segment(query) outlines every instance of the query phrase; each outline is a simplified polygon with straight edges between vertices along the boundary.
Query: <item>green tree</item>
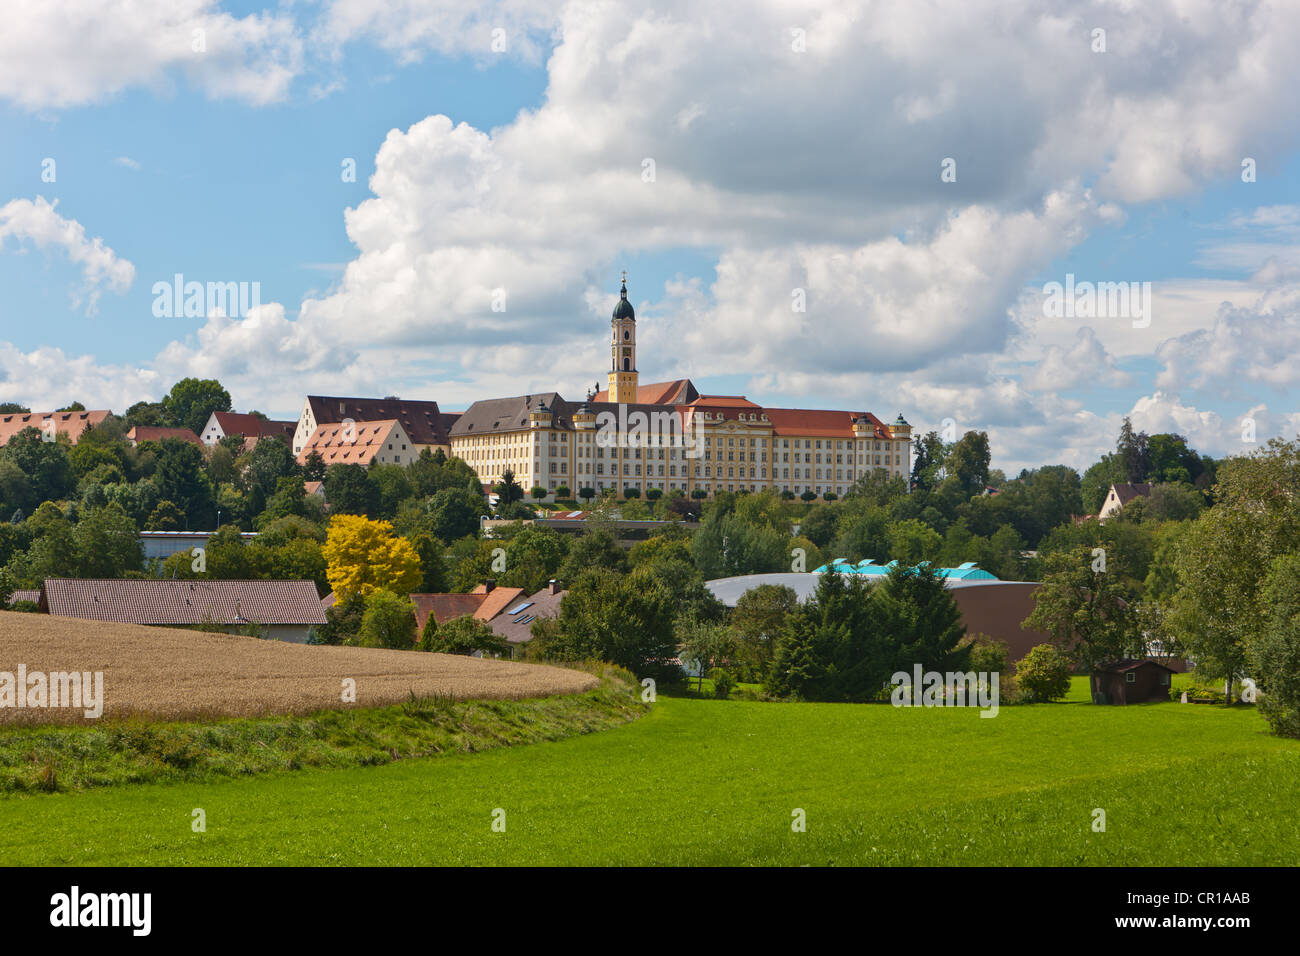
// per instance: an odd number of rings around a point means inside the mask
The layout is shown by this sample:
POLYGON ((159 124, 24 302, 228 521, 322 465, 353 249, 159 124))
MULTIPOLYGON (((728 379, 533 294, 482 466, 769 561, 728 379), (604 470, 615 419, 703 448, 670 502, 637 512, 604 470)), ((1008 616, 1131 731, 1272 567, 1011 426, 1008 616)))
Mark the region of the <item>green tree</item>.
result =
POLYGON ((439 539, 448 544, 468 535, 474 535, 478 532, 480 516, 486 512, 486 504, 481 495, 475 495, 461 488, 455 489, 448 488, 439 491, 433 495, 428 507, 433 532, 439 539))
POLYGON ((41 432, 34 427, 22 428, 3 448, 3 457, 14 464, 27 477, 34 502, 61 500, 68 496, 74 488, 74 477, 67 446, 60 441, 48 442, 43 440, 41 432))
POLYGON ((422 578, 419 587, 419 593, 446 593, 449 588, 448 571, 443 554, 443 546, 439 540, 429 533, 419 533, 412 539, 412 543, 419 557, 422 574, 422 578))
POLYGON ((572 584, 561 604, 559 619, 560 636, 552 643, 551 653, 561 660, 599 659, 627 668, 639 676, 664 677, 670 674, 669 660, 676 652, 673 630, 673 607, 666 591, 657 587, 640 587, 624 575, 603 568, 584 571, 572 584))
POLYGON ((895 567, 873 593, 873 610, 879 628, 893 646, 894 670, 909 670, 919 663, 924 671, 961 671, 966 669, 970 653, 969 646, 961 644, 965 633, 961 612, 942 578, 938 577, 932 568, 925 566, 910 567, 901 565, 895 567))
POLYGON ((326 473, 326 466, 323 459, 318 450, 312 448, 302 466, 302 473, 305 481, 323 481, 326 473))
POLYGON ((912 479, 916 487, 923 490, 930 490, 937 486, 943 476, 947 450, 938 432, 932 430, 924 435, 918 435, 913 439, 914 449, 912 479))
POLYGON ((1035 592, 1035 608, 1023 625, 1048 633, 1055 644, 1081 668, 1090 672, 1102 663, 1141 654, 1144 648, 1129 592, 1120 581, 1120 570, 1113 555, 1096 555, 1086 547, 1053 553, 1046 560, 1042 585, 1035 592))
POLYGON ((413 648, 416 628, 413 608, 410 600, 385 589, 378 589, 365 596, 365 608, 359 633, 360 646, 408 650, 413 648))
POLYGON ((553 530, 532 525, 523 525, 506 544, 506 572, 500 579, 500 583, 510 586, 523 588, 530 594, 543 588, 549 580, 557 577, 567 552, 565 542, 559 534, 553 530))
POLYGON ((498 505, 504 506, 520 500, 524 497, 524 492, 515 479, 513 470, 507 469, 502 474, 500 480, 494 489, 498 497, 498 505))
POLYGON ((189 528, 203 529, 212 527, 216 520, 213 493, 206 471, 202 452, 194 444, 167 437, 160 444, 154 478, 162 498, 173 502, 186 515, 189 528))
POLYGON ((760 585, 747 591, 739 598, 731 616, 731 625, 739 641, 739 654, 760 672, 765 674, 773 659, 775 646, 787 617, 799 607, 797 594, 792 588, 782 585, 760 585))
POLYGON ((1016 682, 1017 692, 1021 699, 1027 702, 1042 702, 1058 700, 1065 697, 1070 687, 1070 670, 1068 657, 1054 644, 1041 644, 1032 648, 1016 665, 1016 682))
POLYGON ((330 505, 332 514, 343 514, 371 516, 378 514, 379 496, 378 490, 371 480, 365 468, 356 464, 334 464, 327 467, 324 482, 326 498, 330 505))
POLYGON ((932 562, 937 560, 944 541, 937 532, 923 522, 915 520, 906 520, 895 523, 889 530, 890 556, 902 564, 911 565, 924 561, 932 562))
POLYGON ((734 663, 737 649, 735 636, 729 628, 718 623, 695 620, 687 620, 678 623, 675 634, 679 646, 678 659, 693 666, 697 673, 698 687, 702 691, 704 677, 717 669, 734 663))
POLYGON ((1263 600, 1270 613, 1264 630, 1252 644, 1252 661, 1259 692, 1258 702, 1260 711, 1276 734, 1289 737, 1300 737, 1300 554, 1285 554, 1273 559, 1264 587, 1263 600))
POLYGON ((595 528, 580 535, 570 544, 568 554, 559 572, 559 578, 568 585, 577 580, 583 572, 594 569, 603 569, 623 573, 627 568, 627 554, 619 545, 610 531, 603 528, 595 528))
POLYGON ((143 554, 136 524, 117 503, 113 503, 84 515, 78 523, 73 535, 77 551, 80 576, 88 578, 121 578, 128 572, 139 572, 143 565, 143 554))
POLYGON ((988 436, 986 432, 969 431, 955 443, 949 451, 946 464, 947 470, 957 481, 967 496, 982 494, 988 483, 990 460, 990 452, 988 436))
POLYGON ((511 656, 510 645, 487 625, 477 620, 471 615, 462 615, 437 626, 427 645, 429 650, 439 653, 462 655, 472 655, 478 653, 495 656, 511 656))
POLYGON ((161 402, 162 411, 168 422, 175 427, 187 428, 199 435, 213 411, 231 411, 231 396, 218 381, 189 378, 185 378, 175 384, 161 402))
POLYGON ((168 500, 164 500, 159 502, 150 514, 145 526, 145 530, 154 531, 172 531, 185 530, 186 520, 185 513, 174 503, 168 500))
POLYGON ((1151 469, 1151 465, 1148 438, 1145 432, 1135 432, 1130 419, 1127 415, 1123 421, 1116 449, 1116 454, 1122 466, 1126 482, 1133 483, 1144 482, 1151 469))

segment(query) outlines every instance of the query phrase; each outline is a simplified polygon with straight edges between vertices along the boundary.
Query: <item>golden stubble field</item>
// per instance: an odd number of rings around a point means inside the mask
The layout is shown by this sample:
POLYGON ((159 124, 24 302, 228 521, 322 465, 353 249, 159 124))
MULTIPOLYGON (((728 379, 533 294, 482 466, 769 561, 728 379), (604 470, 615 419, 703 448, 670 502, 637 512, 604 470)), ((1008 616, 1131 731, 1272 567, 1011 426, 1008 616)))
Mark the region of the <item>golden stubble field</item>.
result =
MULTIPOLYGON (((511 699, 581 692, 599 685, 594 675, 557 667, 409 651, 301 645, 186 630, 100 622, 16 612, 0 612, 0 682, 5 672, 17 676, 20 663, 29 672, 103 672, 104 716, 138 714, 167 719, 307 713, 328 708, 344 709, 396 703, 415 695, 449 695, 461 699, 511 699), (355 702, 342 701, 346 678, 355 682, 355 702)), ((0 707, 0 724, 82 723, 87 721, 81 709, 0 707)))

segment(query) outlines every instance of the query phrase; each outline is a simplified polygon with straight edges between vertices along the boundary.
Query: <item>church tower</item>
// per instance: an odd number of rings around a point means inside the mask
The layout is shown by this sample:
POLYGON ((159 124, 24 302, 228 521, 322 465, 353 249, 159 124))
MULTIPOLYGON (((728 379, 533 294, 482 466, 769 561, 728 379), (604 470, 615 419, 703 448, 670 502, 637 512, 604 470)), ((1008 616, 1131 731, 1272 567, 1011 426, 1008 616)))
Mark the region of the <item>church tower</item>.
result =
POLYGON ((626 275, 624 271, 620 299, 612 313, 611 367, 608 377, 608 396, 610 402, 632 404, 637 402, 638 376, 636 362, 636 326, 634 310, 627 298, 626 275))

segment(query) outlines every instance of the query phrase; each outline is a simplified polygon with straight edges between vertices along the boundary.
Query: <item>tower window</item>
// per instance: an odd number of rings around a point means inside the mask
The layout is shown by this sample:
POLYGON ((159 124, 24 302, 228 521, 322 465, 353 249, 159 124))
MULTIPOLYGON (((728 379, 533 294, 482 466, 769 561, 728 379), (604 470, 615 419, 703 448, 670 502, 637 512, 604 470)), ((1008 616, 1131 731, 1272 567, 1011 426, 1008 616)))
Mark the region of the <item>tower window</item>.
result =
POLYGON ((624 339, 627 340, 630 338, 630 331, 626 329, 624 331, 624 339))
POLYGON ((624 371, 630 371, 630 359, 624 357, 624 371))

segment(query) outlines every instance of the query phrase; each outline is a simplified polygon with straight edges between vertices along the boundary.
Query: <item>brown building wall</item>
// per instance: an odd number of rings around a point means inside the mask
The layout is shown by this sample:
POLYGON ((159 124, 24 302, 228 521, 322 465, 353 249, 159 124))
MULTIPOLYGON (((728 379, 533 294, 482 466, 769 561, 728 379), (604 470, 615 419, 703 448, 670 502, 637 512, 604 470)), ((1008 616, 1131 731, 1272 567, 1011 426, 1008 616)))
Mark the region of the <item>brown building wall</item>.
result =
POLYGON ((961 612, 968 635, 982 634, 1008 644, 1008 663, 1014 663, 1024 657, 1033 646, 1051 641, 1049 635, 1044 632, 1022 628, 1021 624, 1032 612, 1035 606, 1033 596, 1040 585, 1036 582, 1003 582, 995 584, 979 585, 955 588, 950 591, 961 612))

